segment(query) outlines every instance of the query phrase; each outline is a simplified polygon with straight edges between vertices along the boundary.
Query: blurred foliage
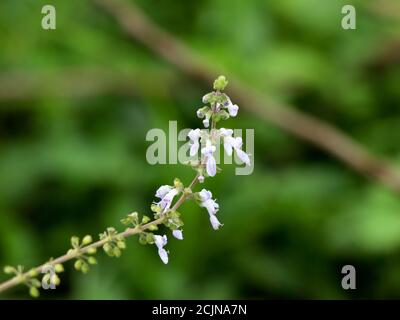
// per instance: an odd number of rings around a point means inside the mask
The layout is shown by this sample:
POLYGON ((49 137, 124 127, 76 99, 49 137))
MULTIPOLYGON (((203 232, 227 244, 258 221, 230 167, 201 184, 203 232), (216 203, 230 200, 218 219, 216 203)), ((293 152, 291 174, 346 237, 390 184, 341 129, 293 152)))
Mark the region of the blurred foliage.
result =
MULTIPOLYGON (((67 250, 71 235, 97 234, 110 225, 120 228, 119 219, 131 211, 147 212, 158 185, 171 183, 176 175, 188 184, 193 173, 182 165, 149 165, 146 161, 146 131, 156 127, 168 130, 168 120, 177 120, 179 129, 200 126, 194 114, 201 97, 208 89, 193 82, 138 44, 128 41, 113 20, 86 1, 72 0, 2 0, 0 4, 0 69, 3 76, 15 71, 27 75, 47 72, 51 77, 37 91, 18 100, 0 100, 0 265, 11 264, 36 265, 67 250), (100 68, 120 74, 133 75, 133 96, 107 92, 80 97, 53 95, 53 80, 64 76, 67 69, 100 68), (42 5, 50 3, 57 8, 57 31, 43 31, 40 26, 42 5)), ((224 166, 224 173, 205 183, 221 204, 220 216, 225 225, 218 233, 210 228, 206 211, 192 203, 183 205, 185 241, 169 241, 170 261, 168 266, 162 265, 154 248, 141 246, 134 237, 127 240, 128 249, 118 261, 99 254, 99 263, 87 276, 67 268, 60 289, 42 294, 45 298, 114 299, 181 298, 400 298, 400 198, 383 187, 356 174, 331 157, 249 114, 242 107, 239 119, 229 120, 229 126, 255 129, 255 172, 249 176, 235 176, 233 167, 224 166), (341 266, 353 264, 357 271, 357 290, 348 292, 341 289, 341 266)), ((210 63, 246 81, 265 93, 330 122, 365 144, 376 153, 387 156, 400 165, 400 62, 385 59, 384 50, 400 40, 400 23, 395 18, 377 14, 368 6, 372 1, 352 0, 357 9, 357 31, 344 31, 341 27, 341 7, 349 2, 340 0, 260 0, 248 1, 230 0, 168 1, 142 0, 137 2, 154 21, 187 43, 210 63)), ((8 291, 2 298, 27 298, 24 287, 8 291)), ((100 80, 94 76, 88 86, 100 80)), ((16 92, 24 88, 17 85, 12 90, 16 92)))

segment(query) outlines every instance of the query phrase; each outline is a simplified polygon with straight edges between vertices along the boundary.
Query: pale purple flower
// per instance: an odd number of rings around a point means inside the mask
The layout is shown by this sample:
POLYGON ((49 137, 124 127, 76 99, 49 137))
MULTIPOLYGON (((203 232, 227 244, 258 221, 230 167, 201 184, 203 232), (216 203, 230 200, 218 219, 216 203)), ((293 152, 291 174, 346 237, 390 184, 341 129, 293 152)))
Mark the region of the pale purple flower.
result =
POLYGON ((216 161, 213 155, 213 154, 216 150, 216 147, 212 145, 210 140, 207 140, 206 145, 203 149, 202 147, 201 153, 205 156, 206 162, 206 170, 208 175, 212 177, 216 175, 216 161))
POLYGON ((181 230, 173 230, 173 232, 172 233, 174 237, 180 240, 183 240, 183 231, 181 230))
MULTIPOLYGON (((162 193, 160 190, 158 197, 161 198, 161 201, 156 204, 161 208, 163 213, 164 213, 169 210, 170 207, 174 198, 179 192, 177 189, 170 187, 171 188, 170 190, 166 192, 167 189, 165 187, 162 191, 162 193), (163 197, 160 196, 163 195, 163 197)), ((156 191, 158 191, 162 188, 167 186, 162 186, 156 191)), ((157 192, 156 195, 157 197, 157 192)))
POLYGON ((154 235, 154 242, 158 249, 158 253, 163 263, 166 264, 168 263, 168 252, 163 248, 167 243, 167 236, 165 235, 162 236, 158 235, 154 235))
POLYGON ((200 175, 198 178, 199 183, 204 183, 205 178, 204 177, 203 175, 200 175))
POLYGON ((201 135, 201 130, 199 129, 196 129, 189 131, 188 136, 190 140, 189 144, 190 146, 190 156, 192 156, 196 155, 199 149, 200 144, 199 143, 199 139, 201 135))
POLYGON ((232 155, 233 148, 241 161, 250 166, 250 159, 247 153, 246 153, 242 150, 242 146, 243 142, 241 137, 232 138, 233 131, 232 129, 228 129, 222 128, 218 131, 223 138, 224 146, 224 148, 228 156, 232 155))
POLYGON ((225 107, 227 108, 230 115, 230 116, 235 117, 237 116, 239 108, 238 105, 232 103, 230 99, 228 97, 228 99, 224 104, 225 107))
POLYGON ((200 206, 206 208, 209 214, 211 224, 214 230, 216 230, 222 225, 218 220, 216 216, 217 211, 219 210, 219 206, 216 202, 216 201, 212 199, 212 193, 206 189, 202 189, 199 193, 200 202, 200 206))
POLYGON ((156 192, 155 196, 161 199, 164 198, 167 193, 173 189, 174 188, 168 185, 164 185, 160 187, 159 187, 157 191, 156 192))
POLYGON ((245 152, 241 149, 242 147, 243 142, 241 137, 237 137, 236 136, 235 141, 233 146, 239 159, 247 165, 250 166, 250 159, 247 153, 245 152))
POLYGON ((224 225, 220 223, 216 216, 217 215, 210 215, 210 220, 212 227, 215 230, 217 230, 222 226, 224 225))

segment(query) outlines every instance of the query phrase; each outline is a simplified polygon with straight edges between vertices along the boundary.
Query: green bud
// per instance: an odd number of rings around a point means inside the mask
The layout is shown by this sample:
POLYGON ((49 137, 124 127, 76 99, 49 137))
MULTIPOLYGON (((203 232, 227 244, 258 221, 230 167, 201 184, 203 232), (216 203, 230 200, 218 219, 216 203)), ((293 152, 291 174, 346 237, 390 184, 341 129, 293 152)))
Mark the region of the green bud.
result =
POLYGON ((28 273, 29 277, 32 278, 37 276, 38 274, 38 273, 35 269, 31 269, 28 273))
POLYGON ((228 82, 225 77, 225 76, 220 75, 214 82, 213 87, 216 90, 220 91, 224 90, 228 82))
MULTIPOLYGON (((214 92, 210 92, 203 96, 202 101, 204 104, 211 103, 214 101, 214 92)), ((205 114, 205 112, 202 113, 205 114)))
POLYGON ((10 274, 15 273, 15 268, 11 266, 5 266, 3 270, 5 272, 3 273, 10 274))
POLYGON ((113 255, 118 258, 121 256, 121 251, 118 247, 114 247, 113 250, 113 255))
POLYGON ((57 274, 53 274, 53 276, 51 276, 51 280, 50 278, 51 283, 55 285, 56 286, 60 285, 60 281, 61 283, 60 279, 57 274))
POLYGON ((149 231, 154 231, 158 230, 158 226, 156 225, 150 225, 148 228, 149 231))
POLYGON ((41 287, 41 283, 38 279, 34 278, 30 280, 32 281, 31 282, 32 286, 37 287, 37 288, 41 287))
POLYGON ((74 236, 72 237, 71 238, 71 243, 72 247, 76 248, 77 247, 79 246, 79 237, 75 236, 74 236))
POLYGON ((40 293, 38 289, 37 288, 32 286, 31 288, 30 286, 29 292, 31 296, 35 298, 39 297, 40 293))
POLYGON ((226 120, 230 118, 230 117, 229 113, 225 110, 220 110, 218 114, 221 120, 226 120))
POLYGON ((82 262, 81 260, 77 260, 76 262, 75 260, 74 267, 77 271, 80 271, 82 267, 82 262))
POLYGON ((146 245, 147 244, 146 235, 147 234, 141 233, 139 236, 139 243, 143 245, 146 245))
POLYGON ((159 205, 153 204, 151 206, 151 211, 157 213, 159 213, 161 210, 162 209, 158 206, 159 205))
POLYGON ((154 235, 151 233, 146 233, 146 242, 149 243, 153 243, 154 241, 154 235))
POLYGON ((62 264, 56 264, 54 267, 56 273, 60 273, 64 271, 64 268, 62 264))
POLYGON ((146 224, 147 223, 151 220, 148 216, 144 215, 142 219, 142 224, 146 224))
POLYGON ((91 243, 93 241, 91 236, 89 235, 87 235, 83 238, 82 243, 83 245, 87 245, 91 243))
POLYGON ((84 263, 83 263, 81 267, 81 271, 85 274, 88 273, 88 272, 90 269, 88 264, 84 263))
POLYGON ((174 187, 177 189, 181 189, 183 188, 183 184, 179 178, 175 178, 174 181, 174 187))
POLYGON ((126 244, 125 241, 118 241, 117 243, 117 247, 121 249, 125 249, 126 248, 126 244))
POLYGON ((93 257, 89 257, 88 259, 88 263, 92 265, 93 265, 97 264, 97 260, 93 257))
POLYGON ((112 247, 113 246, 109 243, 105 243, 103 246, 104 251, 108 254, 110 251, 111 253, 112 247))
POLYGON ((95 254, 97 251, 98 250, 94 247, 90 247, 92 248, 88 248, 87 251, 88 254, 95 254))

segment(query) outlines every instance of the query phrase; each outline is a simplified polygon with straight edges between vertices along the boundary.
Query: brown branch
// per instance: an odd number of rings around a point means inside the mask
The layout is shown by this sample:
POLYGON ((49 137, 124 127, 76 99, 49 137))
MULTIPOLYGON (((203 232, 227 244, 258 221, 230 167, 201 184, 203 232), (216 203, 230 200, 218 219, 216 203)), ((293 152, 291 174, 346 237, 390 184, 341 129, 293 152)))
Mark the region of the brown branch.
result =
POLYGON ((158 95, 165 95, 165 88, 169 89, 170 76, 161 72, 152 72, 147 71, 145 75, 139 71, 134 73, 109 70, 102 68, 80 68, 65 68, 54 71, 17 71, 0 73, 0 100, 17 100, 30 99, 40 97, 65 97, 80 98, 88 96, 93 96, 101 94, 113 94, 131 96, 139 95, 148 90, 145 94, 158 95), (151 82, 152 90, 146 89, 151 82))
MULTIPOLYGON (((233 79, 232 75, 227 75, 230 80, 230 91, 232 96, 245 108, 254 114, 296 136, 305 140, 326 151, 363 175, 374 179, 400 193, 400 173, 395 167, 371 153, 364 147, 331 125, 312 116, 297 110, 285 104, 269 101, 266 97, 245 84, 233 79)), ((202 62, 200 58, 186 46, 170 34, 153 23, 136 5, 118 0, 92 0, 96 5, 116 20, 124 32, 133 39, 140 42, 156 54, 175 66, 187 75, 196 80, 209 84, 218 72, 202 62)))

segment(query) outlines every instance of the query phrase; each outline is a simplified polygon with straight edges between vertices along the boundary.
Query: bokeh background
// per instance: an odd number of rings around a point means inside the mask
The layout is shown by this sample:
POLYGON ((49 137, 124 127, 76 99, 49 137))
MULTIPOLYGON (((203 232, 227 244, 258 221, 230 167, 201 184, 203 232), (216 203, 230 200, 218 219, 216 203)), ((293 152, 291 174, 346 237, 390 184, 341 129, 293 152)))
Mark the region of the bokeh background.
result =
MULTIPOLYGON (((110 225, 122 229, 119 219, 132 210, 147 214, 156 189, 178 177, 187 184, 194 175, 190 168, 180 165, 149 165, 146 161, 146 132, 152 128, 168 129, 168 120, 178 120, 178 129, 199 127, 200 121, 194 116, 202 96, 210 88, 191 79, 137 42, 128 39, 116 22, 89 1, 73 0, 1 0, 0 9, 0 264, 33 266, 66 252, 71 235, 97 234, 110 225), (57 9, 57 30, 48 32, 41 29, 41 7, 52 3, 57 9)), ((362 177, 333 157, 247 112, 243 105, 238 118, 227 121, 227 127, 255 128, 255 170, 251 176, 235 176, 233 166, 223 166, 224 173, 206 181, 205 187, 212 190, 221 207, 219 215, 225 226, 218 232, 211 230, 206 211, 189 202, 183 206, 185 241, 169 240, 170 264, 162 265, 154 247, 140 245, 135 237, 127 240, 128 248, 120 259, 108 258, 103 253, 97 254, 99 262, 87 275, 75 272, 69 262, 58 290, 43 292, 41 298, 72 299, 145 299, 308 298, 313 299, 400 298, 400 196, 377 182, 362 177), (355 265, 357 272, 357 290, 346 291, 341 288, 341 267, 346 264, 355 265)), ((341 7, 350 1, 332 0, 258 0, 248 1, 230 0, 168 1, 143 0, 135 2, 154 22, 181 40, 204 60, 267 95, 329 122, 363 144, 376 154, 388 158, 400 167, 400 28, 397 0, 369 1, 352 0, 357 10, 357 30, 344 31, 341 27, 341 7)), ((26 288, 20 287, 6 292, 0 298, 29 298, 26 288)))

